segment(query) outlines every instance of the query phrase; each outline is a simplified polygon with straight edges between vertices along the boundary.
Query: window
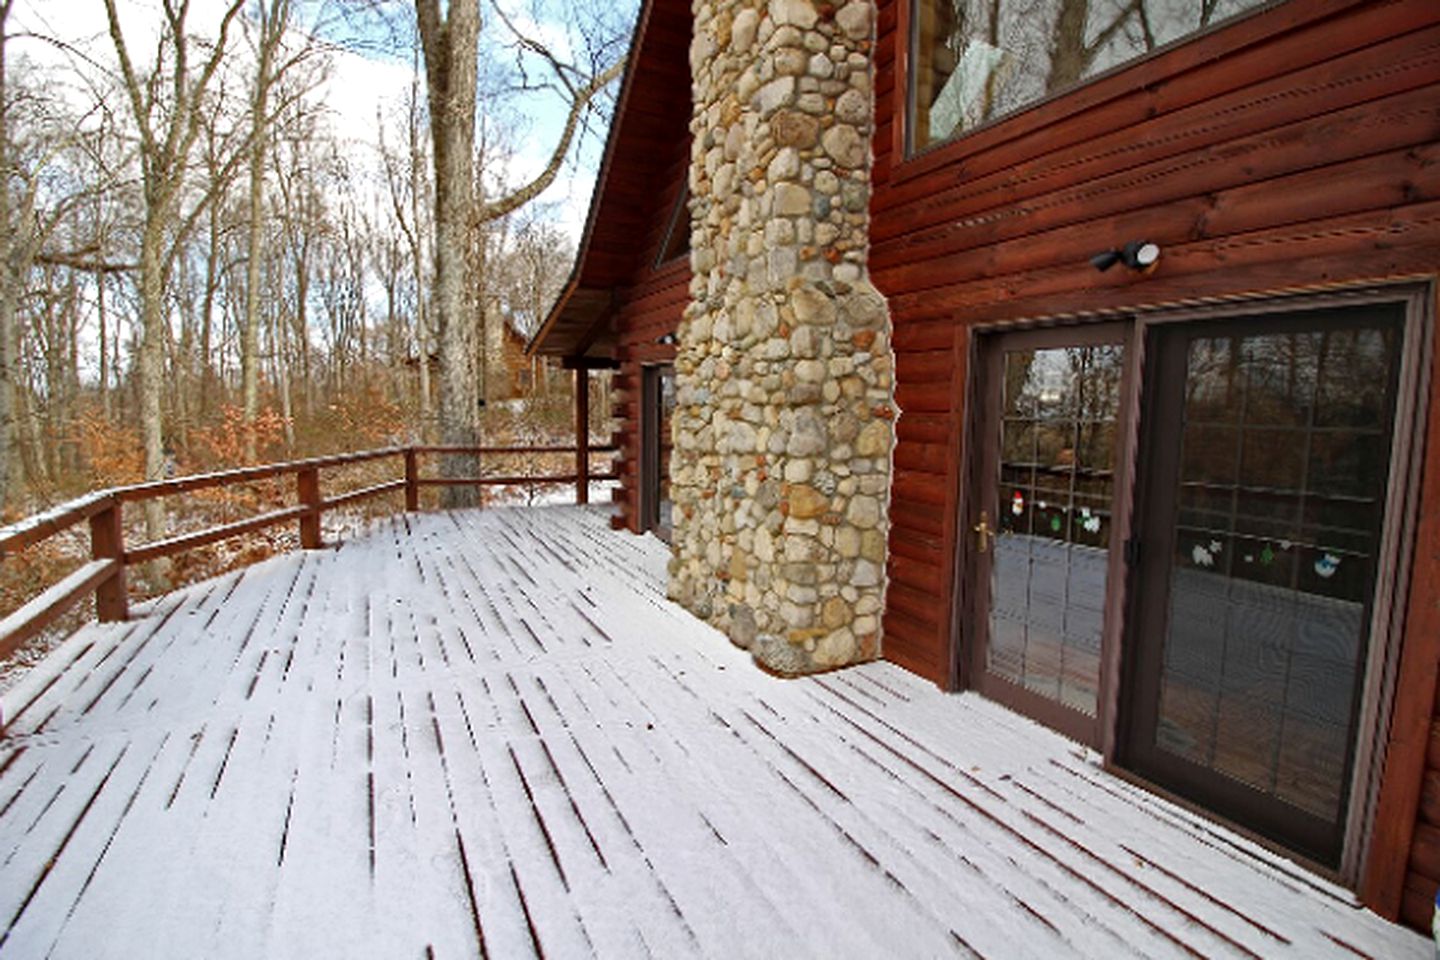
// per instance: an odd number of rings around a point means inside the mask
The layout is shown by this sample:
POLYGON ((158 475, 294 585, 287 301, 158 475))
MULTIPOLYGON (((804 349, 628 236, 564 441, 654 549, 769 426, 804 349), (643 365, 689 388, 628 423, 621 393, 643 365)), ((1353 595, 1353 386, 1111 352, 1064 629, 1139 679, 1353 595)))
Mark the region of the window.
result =
POLYGON ((1015 111, 1239 14, 1263 6, 1271 0, 914 0, 910 146, 912 152, 951 138, 1015 111))
POLYGON ((690 252, 691 227, 688 205, 689 194, 687 186, 681 189, 679 197, 671 214, 655 265, 658 268, 690 252))

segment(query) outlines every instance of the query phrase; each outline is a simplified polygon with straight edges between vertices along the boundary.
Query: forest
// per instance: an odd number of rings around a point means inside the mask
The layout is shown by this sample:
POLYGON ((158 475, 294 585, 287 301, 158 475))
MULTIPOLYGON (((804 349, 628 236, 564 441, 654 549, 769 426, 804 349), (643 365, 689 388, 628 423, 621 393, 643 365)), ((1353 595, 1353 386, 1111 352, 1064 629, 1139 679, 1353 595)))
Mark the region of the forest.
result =
MULTIPOLYGON (((241 465, 408 443, 511 444, 573 441, 572 375, 522 354, 569 273, 577 231, 563 220, 574 200, 556 185, 592 179, 628 41, 634 4, 540 0, 0 0, 0 506, 6 523, 95 488, 241 465)), ((125 519, 151 541, 194 522, 283 498, 287 492, 258 483, 244 490, 150 504, 125 519)), ((5 558, 0 603, 7 610, 68 562, 59 537, 51 550, 5 558)), ((152 590, 285 546, 253 541, 225 551, 198 551, 188 570, 150 569, 152 590)), ((592 393, 592 430, 602 428, 609 394, 602 381, 592 393)), ((455 456, 438 465, 449 476, 476 470, 473 458, 455 456)), ((450 506, 474 502, 474 487, 445 491, 450 506)))

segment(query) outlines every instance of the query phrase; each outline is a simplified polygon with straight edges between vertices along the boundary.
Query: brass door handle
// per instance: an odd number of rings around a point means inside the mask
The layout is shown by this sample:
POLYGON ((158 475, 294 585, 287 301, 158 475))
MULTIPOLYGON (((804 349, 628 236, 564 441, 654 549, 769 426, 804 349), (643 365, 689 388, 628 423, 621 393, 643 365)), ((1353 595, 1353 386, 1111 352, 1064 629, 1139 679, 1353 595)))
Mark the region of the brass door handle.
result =
POLYGON ((972 528, 977 536, 977 553, 985 554, 995 539, 996 535, 989 523, 988 511, 981 509, 979 522, 972 528))

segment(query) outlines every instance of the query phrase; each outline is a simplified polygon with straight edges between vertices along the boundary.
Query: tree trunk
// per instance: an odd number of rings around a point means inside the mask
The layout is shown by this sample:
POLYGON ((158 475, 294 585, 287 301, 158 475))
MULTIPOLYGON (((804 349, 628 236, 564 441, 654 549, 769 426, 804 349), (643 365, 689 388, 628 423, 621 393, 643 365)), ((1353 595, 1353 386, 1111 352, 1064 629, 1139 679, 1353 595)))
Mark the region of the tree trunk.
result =
MULTIPOLYGON (((169 203, 153 204, 147 198, 147 216, 141 240, 140 268, 141 334, 138 362, 139 408, 146 480, 163 479, 166 461, 162 410, 164 386, 164 339, 166 335, 163 302, 165 227, 169 217, 169 203)), ((161 539, 165 533, 165 517, 162 502, 157 498, 146 501, 144 513, 147 540, 161 539)))
MULTIPOLYGON (((146 480, 162 479, 166 469, 163 413, 165 340, 167 336, 164 312, 165 281, 172 252, 167 246, 168 233, 177 225, 186 169, 202 125, 202 108, 210 84, 226 55, 228 31, 245 0, 230 0, 223 14, 215 41, 198 73, 191 74, 187 56, 193 39, 186 26, 190 0, 164 5, 170 62, 165 64, 167 45, 161 43, 151 77, 144 80, 132 61, 114 0, 104 0, 109 29, 126 95, 138 129, 145 212, 139 268, 142 336, 138 358, 139 401, 146 480), (175 89, 174 101, 158 126, 153 109, 151 84, 162 78, 175 89)), ((164 510, 159 498, 147 501, 145 513, 147 537, 155 540, 164 534, 164 510)), ((220 185, 211 182, 209 198, 220 185)))
MULTIPOLYGON (((16 395, 15 373, 16 343, 16 302, 18 287, 11 268, 11 244, 8 227, 0 226, 0 269, 5 274, 0 279, 0 508, 9 503, 12 496, 12 479, 15 475, 16 395)), ((0 207, 0 217, 6 217, 0 224, 8 223, 8 211, 0 207)), ((0 197, 9 191, 0 189, 0 197)))
POLYGON ((303 385, 302 391, 303 409, 307 420, 313 418, 315 405, 315 385, 311 367, 311 358, 308 328, 308 307, 309 285, 308 239, 301 248, 307 252, 296 258, 296 302, 295 333, 299 348, 301 373, 303 385))
POLYGON ((244 455, 247 462, 254 463, 256 455, 254 426, 259 409, 258 348, 260 325, 260 292, 263 231, 264 166, 268 128, 269 93, 272 80, 274 54, 289 22, 289 0, 270 0, 259 4, 258 62, 251 105, 251 127, 249 147, 249 174, 246 302, 241 344, 243 417, 247 429, 244 442, 244 455))
MULTIPOLYGON (((66 321, 67 328, 66 367, 66 388, 62 422, 67 436, 71 435, 76 419, 81 392, 79 367, 81 312, 78 278, 73 270, 74 296, 66 321)), ((79 465, 78 450, 74 443, 66 443, 61 446, 66 471, 72 476, 78 473, 79 465)))
POLYGON ((274 373, 279 399, 287 456, 294 453, 295 439, 287 353, 286 348, 286 324, 281 322, 278 309, 272 313, 271 332, 271 351, 274 358, 274 373))
POLYGON ((418 97, 412 84, 408 117, 409 122, 411 229, 406 233, 410 242, 415 292, 415 329, 420 422, 419 441, 423 443, 431 440, 432 408, 431 401, 429 315, 423 241, 421 229, 424 204, 422 169, 418 124, 418 97))
POLYGON ((1085 39, 1085 31, 1089 15, 1089 0, 1064 0, 1058 14, 1051 49, 1051 67, 1047 82, 1047 92, 1054 92, 1072 85, 1082 79, 1090 58, 1085 39))
POLYGON ((1096 33, 1095 38, 1087 43, 1086 35, 1090 17, 1090 0, 1064 0, 1058 14, 1050 52, 1050 72, 1047 79, 1047 93, 1054 93, 1077 83, 1085 78, 1096 56, 1133 15, 1143 7, 1143 0, 1133 0, 1116 11, 1112 20, 1096 33))
POLYGON ((15 409, 14 384, 16 306, 19 295, 18 279, 14 270, 14 246, 10 206, 10 152, 9 131, 6 119, 9 107, 6 80, 6 25, 13 0, 0 0, 0 509, 8 504, 12 495, 11 478, 14 465, 15 409))
MULTIPOLYGON (((443 19, 438 0, 416 0, 417 20, 425 60, 435 181, 435 269, 432 302, 440 349, 439 422, 442 443, 473 446, 479 442, 479 397, 475 363, 475 315, 473 294, 466 280, 467 249, 472 206, 478 42, 480 21, 478 0, 451 0, 443 19)), ((441 471, 444 476, 473 476, 478 466, 474 456, 442 457, 441 471)), ((447 507, 471 506, 478 502, 475 487, 446 487, 441 502, 447 507)))
POLYGON ((220 263, 221 259, 218 203, 210 209, 209 247, 206 262, 205 288, 202 300, 201 313, 200 359, 201 363, 200 401, 199 405, 202 416, 208 415, 211 409, 215 375, 211 365, 213 349, 214 311, 215 301, 219 286, 220 263))
POLYGON ((99 350, 99 390, 102 412, 107 423, 112 419, 113 413, 110 389, 110 381, 111 377, 108 357, 106 301, 105 293, 106 277, 102 272, 96 276, 97 314, 99 350))

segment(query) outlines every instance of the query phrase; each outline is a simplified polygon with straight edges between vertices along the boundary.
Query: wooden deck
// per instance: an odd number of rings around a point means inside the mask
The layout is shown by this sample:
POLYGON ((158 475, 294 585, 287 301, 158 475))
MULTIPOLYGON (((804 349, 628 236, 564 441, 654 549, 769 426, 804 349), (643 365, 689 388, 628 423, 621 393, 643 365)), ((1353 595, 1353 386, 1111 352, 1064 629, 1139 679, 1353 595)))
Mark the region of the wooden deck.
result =
POLYGON ((1427 957, 1425 940, 1355 907, 1349 896, 1104 773, 1076 746, 972 695, 951 696, 887 663, 794 682, 765 677, 721 637, 663 599, 665 548, 652 539, 610 532, 602 514, 575 507, 403 516, 337 548, 283 557, 155 601, 128 623, 87 626, 3 700, 11 731, 0 744, 0 958, 247 958, 680 957, 1427 957))

